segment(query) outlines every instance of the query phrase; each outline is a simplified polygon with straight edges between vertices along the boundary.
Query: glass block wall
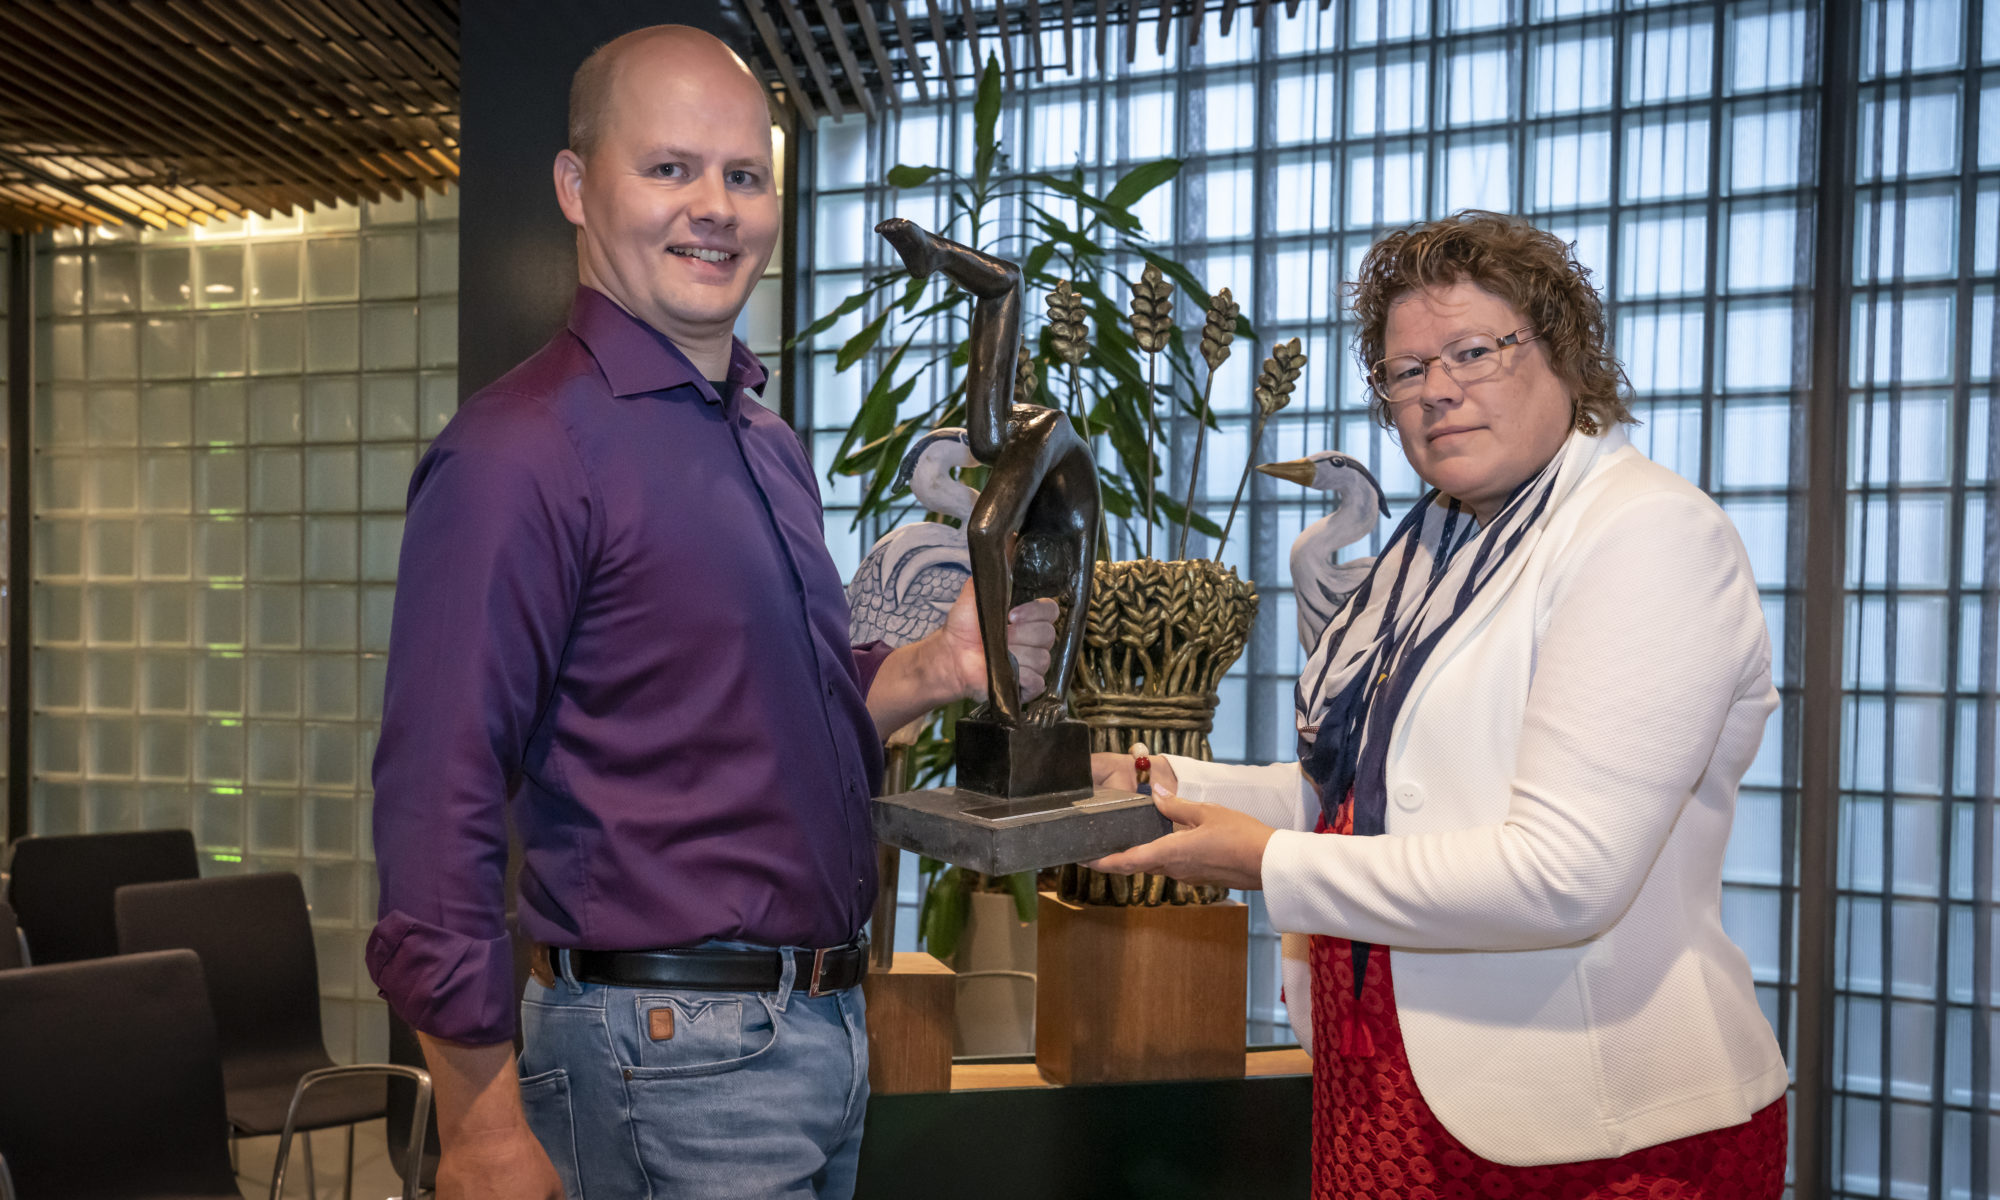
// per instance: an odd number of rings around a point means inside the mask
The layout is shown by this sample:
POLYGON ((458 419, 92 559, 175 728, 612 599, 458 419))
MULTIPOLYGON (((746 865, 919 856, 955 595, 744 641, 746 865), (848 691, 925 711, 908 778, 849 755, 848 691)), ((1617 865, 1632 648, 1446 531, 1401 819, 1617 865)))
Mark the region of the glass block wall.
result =
MULTIPOLYGON (((1368 0, 1280 16, 1275 6, 1260 31, 1241 8, 1227 37, 1214 10, 1195 46, 1181 29, 1161 54, 1149 15, 1128 54, 1123 27, 1112 31, 1100 63, 1092 32, 1075 38, 1078 67, 1012 83, 1001 119, 1005 172, 1082 169, 1100 195, 1132 164, 1173 155, 1186 165, 1138 207, 1148 233, 1214 287, 1229 286, 1264 339, 1227 363, 1213 397, 1221 430, 1209 438, 1197 502, 1221 524, 1244 466, 1335 447, 1366 460, 1387 490, 1391 508, 1376 537, 1345 554, 1372 554, 1421 489, 1392 438, 1371 423, 1339 285, 1381 230, 1472 206, 1521 212, 1573 242, 1604 296, 1639 398, 1639 447, 1716 495, 1742 530, 1763 587, 1785 705, 1745 786, 1726 868, 1725 920, 1750 957, 1768 1016, 1787 1041, 1793 869, 1788 843, 1796 777, 1788 736, 1798 705, 1797 668, 1781 658, 1801 605, 1796 563, 1803 469, 1790 449, 1806 390, 1811 194, 1817 9, 1770 0, 1640 5, 1608 0, 1368 0), (1298 336, 1311 359, 1296 396, 1253 449, 1249 442, 1255 369, 1273 342, 1298 336)), ((958 101, 906 91, 879 123, 822 121, 816 134, 812 254, 801 258, 815 312, 826 312, 894 257, 866 230, 888 214, 968 231, 933 188, 891 189, 880 182, 893 164, 970 166, 971 90, 961 81, 958 101)), ((1326 498, 1256 474, 1223 558, 1258 584, 1263 603, 1250 645, 1223 684, 1212 744, 1218 760, 1264 762, 1294 758, 1293 687, 1301 664, 1287 560, 1292 539, 1327 511, 1326 498)), ((856 312, 814 343, 799 412, 824 472, 883 357, 838 375, 835 352, 875 311, 856 312)), ((1277 940, 1252 893, 1254 942, 1247 1024, 1251 1042, 1291 1040, 1279 995, 1277 940)), ((836 477, 829 488, 828 537, 848 570, 890 521, 853 529, 854 481, 836 477)), ((1032 244, 1018 205, 1007 205, 988 247, 1019 257, 1032 244)), ((1167 477, 1185 482, 1194 429, 1176 419, 1167 477)), ((916 895, 906 867, 900 932, 913 926, 916 895)), ((1138 554, 1137 530, 1113 527, 1116 555, 1138 554)), ((975 68, 962 41, 949 48, 963 81, 975 68)), ((1176 314, 1183 330, 1198 329, 1202 315, 1183 299, 1176 314)), ((1044 61, 1065 62, 1059 33, 1043 38, 1044 61)), ((1044 313, 1039 296, 1027 306, 1031 328, 1044 313)))
POLYGON ((33 832, 43 834, 176 826, 193 828, 207 874, 282 869, 301 875, 312 910, 329 1047, 339 1059, 386 1057, 386 1026, 360 956, 376 907, 368 785, 407 481, 420 453, 456 408, 457 241, 455 193, 162 231, 77 230, 41 240, 35 430, 33 832))
POLYGON ((2000 1120, 1993 1112, 1995 1053, 1994 823, 1997 663, 2000 654, 2000 445, 1991 420, 1996 361, 1996 254, 2000 230, 2000 5, 1948 0, 1870 0, 1861 11, 1853 237, 1844 683, 1835 970, 1835 1184, 1843 1196, 1988 1196, 2000 1190, 2000 1120))

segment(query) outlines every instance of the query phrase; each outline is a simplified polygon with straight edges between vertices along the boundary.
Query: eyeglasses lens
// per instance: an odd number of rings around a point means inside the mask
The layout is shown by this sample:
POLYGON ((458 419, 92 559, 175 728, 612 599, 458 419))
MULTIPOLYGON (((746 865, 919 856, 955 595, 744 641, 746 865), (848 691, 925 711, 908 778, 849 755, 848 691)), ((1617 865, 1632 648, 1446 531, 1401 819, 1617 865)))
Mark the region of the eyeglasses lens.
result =
MULTIPOLYGON (((1497 365, 1496 353, 1502 346, 1497 338, 1482 333, 1454 340, 1443 347, 1437 361, 1444 365, 1453 379, 1462 384, 1488 376, 1497 365)), ((1422 394, 1428 372, 1428 362, 1412 355, 1384 359, 1376 368, 1374 383, 1377 390, 1393 403, 1414 399, 1422 394)))

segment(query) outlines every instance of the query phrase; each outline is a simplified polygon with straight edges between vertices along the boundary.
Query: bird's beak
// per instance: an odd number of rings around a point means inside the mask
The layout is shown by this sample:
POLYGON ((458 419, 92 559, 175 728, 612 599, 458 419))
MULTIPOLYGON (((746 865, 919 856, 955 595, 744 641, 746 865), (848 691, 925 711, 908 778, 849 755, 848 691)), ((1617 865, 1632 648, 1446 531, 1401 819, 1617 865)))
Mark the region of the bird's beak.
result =
POLYGON ((1315 478, 1315 465, 1307 458, 1276 463, 1258 464, 1256 468, 1259 472, 1304 486, 1310 486, 1315 478))

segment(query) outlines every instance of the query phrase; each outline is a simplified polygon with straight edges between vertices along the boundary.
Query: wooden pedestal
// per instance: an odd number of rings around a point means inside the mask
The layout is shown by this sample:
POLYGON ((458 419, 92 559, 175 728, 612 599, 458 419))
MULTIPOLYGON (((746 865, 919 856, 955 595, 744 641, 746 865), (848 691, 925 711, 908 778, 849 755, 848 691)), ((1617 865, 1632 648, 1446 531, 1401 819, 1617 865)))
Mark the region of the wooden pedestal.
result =
POLYGON ((1142 907, 1077 906, 1044 891, 1040 895, 1035 1063, 1044 1077, 1059 1084, 1241 1077, 1245 1068, 1245 997, 1247 964, 1247 907, 1233 901, 1209 905, 1142 907))
POLYGON ((871 971, 864 979, 870 1061, 869 1082, 874 1095, 948 1091, 951 1086, 956 978, 951 969, 929 954, 898 952, 889 972, 871 971))

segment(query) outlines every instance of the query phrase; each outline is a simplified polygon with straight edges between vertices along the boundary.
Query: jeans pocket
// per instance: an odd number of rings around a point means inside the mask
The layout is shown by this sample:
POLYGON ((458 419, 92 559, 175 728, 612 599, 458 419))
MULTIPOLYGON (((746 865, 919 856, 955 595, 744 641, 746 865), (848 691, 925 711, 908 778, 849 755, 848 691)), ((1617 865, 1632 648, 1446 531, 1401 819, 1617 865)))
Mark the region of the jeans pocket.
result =
POLYGON ((776 1015, 769 995, 762 993, 723 993, 692 991, 650 991, 633 995, 628 1018, 617 1022, 621 1065, 632 1079, 685 1077, 716 1074, 739 1068, 771 1050, 777 1040, 776 1015))
POLYGON ((569 1200, 583 1200, 579 1171, 574 1113, 572 1108, 568 1072, 558 1068, 519 1079, 519 1086, 527 1123, 553 1164, 569 1200))

